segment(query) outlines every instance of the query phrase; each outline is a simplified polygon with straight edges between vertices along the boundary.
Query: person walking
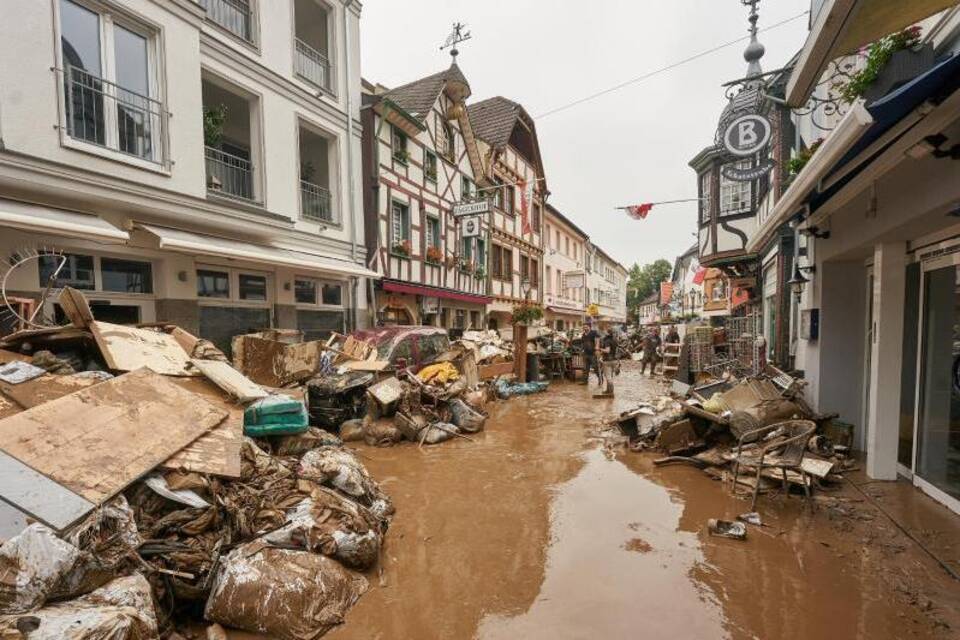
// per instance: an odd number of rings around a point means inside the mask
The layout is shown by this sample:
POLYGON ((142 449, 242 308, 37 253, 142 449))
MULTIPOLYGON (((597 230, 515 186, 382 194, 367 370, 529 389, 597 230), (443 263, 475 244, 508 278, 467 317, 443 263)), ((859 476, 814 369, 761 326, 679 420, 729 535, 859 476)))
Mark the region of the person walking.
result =
POLYGON ((583 384, 589 384, 590 371, 595 371, 598 378, 598 383, 602 382, 602 375, 597 358, 597 352, 599 340, 599 334, 593 327, 591 323, 584 324, 581 339, 581 346, 585 361, 585 376, 583 384))
POLYGON ((614 376, 619 374, 618 342, 612 327, 607 330, 600 343, 600 351, 602 360, 603 382, 605 386, 601 392, 597 394, 597 397, 614 397, 614 389, 613 380, 614 376))
POLYGON ((657 328, 651 328, 645 337, 643 343, 643 358, 641 364, 641 375, 645 375, 648 363, 650 366, 650 375, 655 375, 656 365, 658 356, 657 352, 661 344, 661 339, 657 328))

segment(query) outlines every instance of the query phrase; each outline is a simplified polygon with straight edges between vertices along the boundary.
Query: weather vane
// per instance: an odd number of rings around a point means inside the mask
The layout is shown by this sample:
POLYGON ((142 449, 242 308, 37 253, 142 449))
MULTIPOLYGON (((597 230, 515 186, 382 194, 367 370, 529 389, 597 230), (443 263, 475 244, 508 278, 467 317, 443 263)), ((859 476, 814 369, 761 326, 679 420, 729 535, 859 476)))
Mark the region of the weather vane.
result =
POLYGON ((440 48, 440 50, 451 48, 450 54, 455 62, 459 52, 457 45, 472 38, 470 31, 465 31, 466 25, 458 22, 453 24, 453 31, 450 33, 445 42, 440 48))

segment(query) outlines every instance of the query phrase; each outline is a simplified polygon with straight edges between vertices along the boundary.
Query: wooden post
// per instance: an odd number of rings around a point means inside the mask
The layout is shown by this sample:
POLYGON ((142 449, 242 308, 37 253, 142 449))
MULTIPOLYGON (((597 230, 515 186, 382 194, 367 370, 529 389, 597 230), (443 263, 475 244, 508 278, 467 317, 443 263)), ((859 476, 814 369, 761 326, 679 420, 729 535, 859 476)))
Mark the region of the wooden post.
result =
POLYGON ((517 382, 526 382, 526 364, 528 327, 524 324, 513 324, 514 348, 514 372, 517 377, 517 382))

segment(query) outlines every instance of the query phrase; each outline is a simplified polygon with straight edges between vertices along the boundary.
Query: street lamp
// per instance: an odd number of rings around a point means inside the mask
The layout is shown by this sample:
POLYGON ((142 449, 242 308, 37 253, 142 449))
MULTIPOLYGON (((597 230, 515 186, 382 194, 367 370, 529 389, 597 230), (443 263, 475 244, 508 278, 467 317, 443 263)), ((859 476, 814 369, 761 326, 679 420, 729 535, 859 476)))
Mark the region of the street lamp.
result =
POLYGON ((524 300, 528 300, 530 295, 531 287, 530 279, 528 277, 524 277, 521 281, 520 286, 522 295, 524 300))
POLYGON ((798 263, 794 263, 793 277, 787 282, 799 302, 805 286, 810 281, 801 272, 806 271, 815 272, 816 268, 813 266, 801 267, 798 263))

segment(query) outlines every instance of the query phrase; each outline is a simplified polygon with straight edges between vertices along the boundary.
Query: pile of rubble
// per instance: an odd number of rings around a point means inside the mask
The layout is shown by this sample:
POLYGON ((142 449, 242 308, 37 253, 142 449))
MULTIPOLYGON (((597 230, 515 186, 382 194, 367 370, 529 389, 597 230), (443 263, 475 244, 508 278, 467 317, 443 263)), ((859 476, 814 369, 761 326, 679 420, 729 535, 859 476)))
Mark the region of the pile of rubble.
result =
POLYGON ((394 510, 389 498, 337 436, 310 424, 303 387, 294 379, 280 389, 257 384, 232 367, 216 347, 176 327, 129 327, 95 321, 82 295, 67 288, 59 299, 71 325, 22 331, 0 339, 0 551, 0 638, 118 640, 176 637, 176 630, 201 620, 279 638, 315 638, 336 626, 368 586, 362 572, 375 565, 394 510))
POLYGON ((810 497, 815 490, 828 490, 843 480, 843 473, 854 469, 857 463, 851 457, 851 426, 837 420, 835 415, 816 415, 804 401, 802 395, 803 382, 769 366, 764 373, 739 379, 730 376, 694 387, 675 382, 670 396, 663 396, 653 403, 645 403, 621 415, 608 426, 616 428, 634 451, 657 451, 668 455, 654 461, 656 465, 689 464, 701 469, 713 478, 731 483, 735 490, 746 488, 753 496, 754 506, 758 495, 777 489, 786 492, 793 490, 810 497))

